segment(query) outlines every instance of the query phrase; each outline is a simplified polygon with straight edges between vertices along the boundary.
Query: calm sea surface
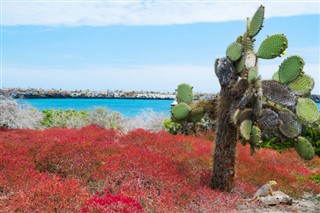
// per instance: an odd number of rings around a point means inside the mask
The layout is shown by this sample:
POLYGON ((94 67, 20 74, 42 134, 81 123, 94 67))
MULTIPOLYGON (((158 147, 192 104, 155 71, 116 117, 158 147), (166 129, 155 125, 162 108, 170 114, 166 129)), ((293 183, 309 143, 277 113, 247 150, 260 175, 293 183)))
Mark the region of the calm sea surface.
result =
MULTIPOLYGON (((40 110, 47 109, 70 109, 83 110, 92 109, 95 107, 104 107, 109 109, 113 111, 117 111, 121 113, 126 117, 133 117, 135 116, 144 110, 150 109, 156 112, 164 113, 169 116, 170 109, 170 105, 174 100, 153 100, 131 99, 22 99, 18 101, 21 103, 26 103, 40 110)), ((320 111, 320 103, 317 103, 318 107, 320 111)))
POLYGON ((144 110, 152 110, 156 112, 164 113, 169 116, 170 112, 170 106, 173 100, 153 100, 131 99, 21 99, 17 102, 21 103, 25 103, 31 105, 39 110, 48 109, 66 109, 85 110, 92 109, 95 107, 103 107, 111 110, 120 112, 125 117, 133 117, 135 116, 144 110))

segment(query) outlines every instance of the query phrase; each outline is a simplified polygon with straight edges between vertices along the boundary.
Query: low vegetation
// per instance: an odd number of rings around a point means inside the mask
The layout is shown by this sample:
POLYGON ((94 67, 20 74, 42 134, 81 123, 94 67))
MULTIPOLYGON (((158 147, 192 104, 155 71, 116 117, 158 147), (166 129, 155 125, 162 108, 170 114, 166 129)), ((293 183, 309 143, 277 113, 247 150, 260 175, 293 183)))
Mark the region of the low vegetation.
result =
POLYGON ((200 136, 172 135, 164 131, 154 132, 138 129, 125 134, 115 130, 107 130, 96 125, 92 125, 79 129, 51 128, 40 131, 23 129, 19 130, 0 129, 0 212, 110 212, 114 211, 127 212, 235 212, 241 199, 250 197, 257 188, 269 180, 277 180, 279 189, 292 196, 299 196, 305 191, 320 193, 319 176, 320 158, 316 157, 307 164, 292 150, 285 151, 281 154, 273 150, 263 149, 251 156, 248 151, 250 147, 238 145, 236 186, 231 193, 212 191, 210 187, 213 142, 204 135, 200 136))
POLYGON ((145 110, 140 112, 136 117, 130 118, 124 118, 121 113, 112 111, 101 107, 97 107, 87 110, 68 110, 56 109, 44 110, 40 112, 38 110, 27 105, 22 105, 13 100, 0 100, 0 127, 15 129, 41 129, 55 127, 70 128, 74 128, 78 129, 91 124, 95 124, 101 127, 108 129, 121 130, 119 131, 128 132, 134 129, 141 128, 153 131, 159 131, 165 129, 163 124, 167 117, 164 113, 157 113, 151 110, 145 110))

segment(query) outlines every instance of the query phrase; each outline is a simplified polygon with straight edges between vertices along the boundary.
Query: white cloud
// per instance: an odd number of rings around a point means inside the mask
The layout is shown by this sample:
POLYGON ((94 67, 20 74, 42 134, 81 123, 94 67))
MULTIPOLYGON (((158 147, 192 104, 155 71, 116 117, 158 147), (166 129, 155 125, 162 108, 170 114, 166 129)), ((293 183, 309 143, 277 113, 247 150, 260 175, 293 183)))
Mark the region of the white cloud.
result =
POLYGON ((200 22, 219 22, 235 20, 244 20, 248 15, 251 16, 261 3, 266 6, 266 18, 281 16, 288 16, 312 14, 320 14, 319 3, 314 1, 302 1, 298 2, 286 1, 279 2, 253 1, 228 1, 224 2, 214 1, 136 1, 56 1, 39 1, 33 0, 26 1, 2 0, 2 23, 4 26, 21 25, 41 25, 52 26, 56 25, 73 26, 92 26, 123 25, 157 25, 186 24, 200 22))

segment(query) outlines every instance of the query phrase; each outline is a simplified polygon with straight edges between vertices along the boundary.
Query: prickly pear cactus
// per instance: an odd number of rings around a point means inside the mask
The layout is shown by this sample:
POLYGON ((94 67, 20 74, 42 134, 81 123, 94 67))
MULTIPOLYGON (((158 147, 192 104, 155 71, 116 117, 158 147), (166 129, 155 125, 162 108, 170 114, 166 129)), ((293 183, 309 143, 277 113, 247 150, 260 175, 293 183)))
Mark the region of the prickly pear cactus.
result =
POLYGON ((176 100, 178 104, 173 106, 171 110, 171 117, 174 122, 179 122, 177 123, 186 122, 197 122, 201 120, 205 113, 203 107, 199 107, 193 102, 193 95, 192 91, 193 87, 192 88, 189 84, 183 83, 177 86, 179 87, 176 90, 176 100))
POLYGON ((229 121, 233 123, 237 128, 242 144, 250 144, 252 153, 259 147, 261 140, 263 134, 271 134, 278 135, 281 140, 286 141, 290 140, 301 158, 308 160, 312 159, 314 154, 313 148, 308 140, 300 136, 301 132, 301 125, 307 123, 312 123, 318 120, 320 115, 316 104, 308 97, 314 86, 314 81, 312 77, 304 74, 304 61, 301 57, 296 55, 286 58, 281 64, 276 72, 273 76, 273 80, 261 80, 258 71, 258 59, 272 59, 277 57, 281 57, 288 45, 288 40, 284 34, 277 34, 269 36, 263 41, 256 53, 254 47, 255 37, 260 31, 263 25, 264 15, 264 7, 260 6, 251 20, 247 18, 247 28, 245 33, 228 46, 226 52, 226 57, 216 60, 215 67, 215 72, 219 80, 222 89, 226 87, 230 89, 230 93, 234 98, 229 111, 230 116, 229 121))

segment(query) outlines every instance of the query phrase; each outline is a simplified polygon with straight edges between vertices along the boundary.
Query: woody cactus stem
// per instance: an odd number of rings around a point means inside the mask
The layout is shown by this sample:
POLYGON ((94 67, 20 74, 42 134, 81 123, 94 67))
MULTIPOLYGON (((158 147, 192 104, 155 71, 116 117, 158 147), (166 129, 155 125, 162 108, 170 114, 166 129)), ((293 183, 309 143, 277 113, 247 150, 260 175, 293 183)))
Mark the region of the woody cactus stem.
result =
POLYGON ((262 42, 257 52, 254 51, 255 37, 262 28, 264 16, 264 7, 261 5, 251 20, 247 18, 247 28, 245 33, 228 46, 226 53, 227 57, 216 60, 215 67, 215 72, 219 80, 221 87, 220 97, 217 111, 218 119, 218 125, 214 157, 212 184, 212 188, 224 191, 230 191, 233 187, 235 172, 235 158, 237 138, 239 134, 243 145, 249 144, 252 154, 260 147, 262 134, 270 134, 278 136, 279 140, 290 140, 294 145, 299 156, 306 160, 311 160, 314 155, 314 150, 310 143, 307 139, 300 136, 302 123, 314 123, 320 116, 316 105, 308 96, 314 85, 314 81, 311 77, 304 74, 303 70, 304 62, 302 58, 298 56, 293 56, 289 57, 281 64, 277 73, 274 77, 275 80, 261 81, 258 71, 258 59, 271 59, 281 56, 288 45, 287 38, 282 34, 277 34, 269 36, 262 42))
POLYGON ((230 93, 230 89, 224 85, 221 89, 220 98, 218 108, 219 113, 218 116, 218 123, 216 141, 215 146, 213 171, 212 184, 212 188, 217 189, 223 191, 230 191, 233 187, 234 184, 236 152, 237 136, 237 128, 229 119, 229 110, 233 101, 233 97, 230 93))

